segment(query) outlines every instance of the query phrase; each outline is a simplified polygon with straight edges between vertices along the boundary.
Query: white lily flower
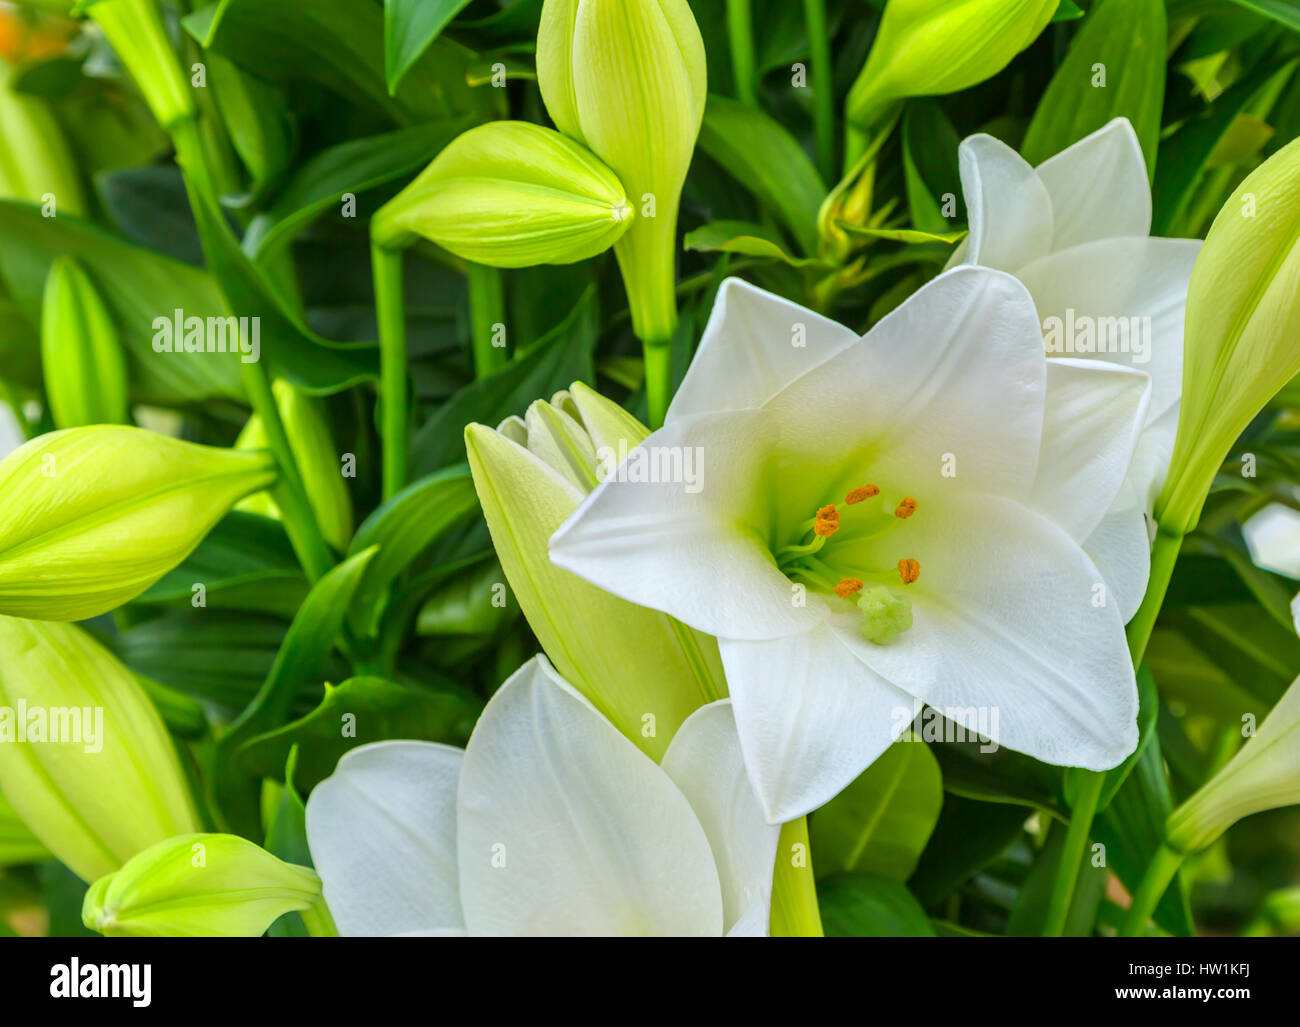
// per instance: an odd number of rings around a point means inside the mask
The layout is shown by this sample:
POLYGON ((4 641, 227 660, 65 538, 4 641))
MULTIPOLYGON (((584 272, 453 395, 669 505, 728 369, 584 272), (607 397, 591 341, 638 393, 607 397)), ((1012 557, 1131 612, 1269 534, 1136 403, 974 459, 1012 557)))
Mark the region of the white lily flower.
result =
POLYGON ((1097 561, 1127 623, 1142 602, 1149 573, 1150 532, 1146 522, 1169 468, 1177 426, 1182 385, 1184 311, 1191 272, 1202 241, 1150 237, 1153 204, 1142 150, 1129 120, 1119 117, 1034 169, 1003 142, 981 133, 963 140, 959 153, 960 175, 969 217, 969 235, 950 262, 985 265, 1015 274, 1028 288, 1035 301, 1050 355, 1117 364, 1149 373, 1153 383, 1151 404, 1126 485, 1084 549, 1097 561))
POLYGON ((762 935, 767 934, 778 828, 767 824, 746 777, 728 700, 704 706, 686 719, 659 766, 617 731, 539 655, 515 673, 489 701, 465 750, 430 743, 393 741, 359 747, 342 758, 333 776, 315 788, 306 807, 309 846, 335 921, 344 935, 762 935))
POLYGON ((1242 526, 1242 532, 1253 562, 1260 568, 1295 579, 1300 579, 1300 512, 1280 503, 1274 503, 1265 507, 1247 520, 1242 526))
POLYGON ((1137 692, 1118 605, 1107 600, 1097 567, 1081 548, 1120 492, 1146 411, 1150 379, 1130 369, 1090 360, 1047 360, 1035 308, 1024 286, 1009 274, 964 266, 942 274, 863 336, 736 279, 724 283, 699 350, 661 428, 627 459, 669 471, 688 451, 703 474, 686 483, 670 475, 610 473, 551 540, 552 562, 629 601, 663 611, 718 638, 748 772, 771 823, 787 822, 827 802, 903 733, 917 698, 972 726, 981 713, 994 741, 1052 763, 1102 770, 1118 764, 1136 745, 1137 692))

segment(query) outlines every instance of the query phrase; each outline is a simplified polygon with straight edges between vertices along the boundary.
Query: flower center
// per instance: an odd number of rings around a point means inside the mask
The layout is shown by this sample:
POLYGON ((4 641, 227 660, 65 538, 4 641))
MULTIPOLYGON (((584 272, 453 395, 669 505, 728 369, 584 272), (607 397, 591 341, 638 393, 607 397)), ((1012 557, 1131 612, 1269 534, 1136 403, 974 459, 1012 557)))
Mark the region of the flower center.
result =
POLYGON ((880 488, 871 483, 852 489, 844 498, 842 511, 836 503, 823 506, 799 530, 796 540, 774 553, 778 567, 790 580, 804 583, 843 602, 854 604, 862 617, 861 633, 872 642, 883 645, 912 626, 911 604, 903 589, 919 580, 921 568, 917 559, 905 556, 889 567, 864 565, 861 542, 887 534, 916 514, 919 501, 907 495, 891 506, 881 495, 880 488))

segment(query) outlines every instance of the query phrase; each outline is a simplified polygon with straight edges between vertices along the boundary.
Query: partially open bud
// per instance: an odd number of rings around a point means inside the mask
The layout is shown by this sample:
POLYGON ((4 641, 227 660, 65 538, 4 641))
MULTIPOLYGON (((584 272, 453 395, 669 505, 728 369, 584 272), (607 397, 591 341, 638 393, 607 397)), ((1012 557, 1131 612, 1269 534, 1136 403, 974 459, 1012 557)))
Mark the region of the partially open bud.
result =
POLYGON ((1219 772, 1170 816, 1167 827, 1169 847, 1181 852, 1196 852, 1208 846, 1237 821, 1253 813, 1300 803, 1300 679, 1296 679, 1277 703, 1256 732, 1219 772))
POLYGON ((271 484, 276 473, 269 453, 245 453, 193 444, 128 426, 93 426, 50 433, 33 439, 0 461, 0 614, 55 620, 80 620, 103 614, 135 598, 188 556, 212 527, 242 498, 271 484))
POLYGON ((0 198, 15 198, 45 205, 56 214, 63 212, 78 214, 84 209, 84 199, 75 162, 61 129, 47 106, 39 97, 16 93, 9 88, 10 73, 6 65, 0 60, 0 198))
POLYGON ((129 670, 85 632, 73 625, 0 616, 0 783, 11 806, 51 853, 87 882, 114 871, 141 850, 174 835, 198 830, 196 816, 173 744, 158 713, 129 670))
POLYGON ((626 735, 657 761, 679 726, 694 709, 725 692, 717 642, 657 612, 621 600, 552 565, 548 550, 549 540, 599 481, 648 435, 648 430, 615 404, 578 382, 569 391, 531 405, 525 418, 511 417, 496 430, 472 423, 465 432, 472 475, 501 566, 525 616, 554 665, 626 735))
MULTIPOLYGON (((339 552, 346 551, 353 532, 353 512, 340 458, 318 401, 283 380, 277 380, 273 386, 274 395, 291 449, 302 477, 304 488, 325 539, 339 552)), ((238 451, 266 450, 269 445, 261 419, 254 413, 249 418, 234 446, 238 451)), ((268 493, 260 493, 238 503, 238 509, 280 519, 279 507, 268 493)))
POLYGON ((70 257, 58 257, 52 262, 46 281, 42 305, 41 346, 46 390, 57 427, 70 428, 96 424, 121 424, 130 421, 126 364, 111 313, 88 276, 70 257))
POLYGON ((676 222, 680 196, 702 122, 707 90, 706 58, 702 38, 687 0, 545 0, 537 40, 538 84, 549 113, 561 131, 587 146, 617 174, 640 216, 615 247, 630 299, 635 332, 642 340, 671 338, 676 316, 673 290, 676 222))
POLYGON ((1171 533, 1185 533, 1196 525, 1205 496, 1231 447, 1260 409, 1300 370, 1300 162, 1300 140, 1295 140, 1272 156, 1243 181, 1216 217, 1191 274, 1186 311, 1181 415, 1170 470, 1155 512, 1159 524, 1171 533))
POLYGON ((590 258, 612 246, 632 224, 633 213, 618 177, 586 148, 552 130, 525 122, 497 121, 468 130, 447 146, 423 173, 375 216, 371 237, 382 246, 399 245, 413 235, 428 238, 456 255, 481 264, 507 268, 549 264, 566 264, 590 258))
POLYGON ((87 14, 97 23, 140 89, 159 124, 170 130, 180 121, 194 116, 196 110, 194 98, 168 38, 156 0, 98 0, 85 7, 87 14))
POLYGON ((116 872, 95 881, 85 896, 82 913, 84 925, 109 937, 258 937, 276 920, 286 913, 308 909, 321 900, 320 879, 312 869, 286 863, 250 841, 229 834, 189 834, 168 839, 136 855, 116 872))
POLYGON ((906 97, 948 94, 960 91, 994 76, 1038 36, 1056 11, 1059 0, 890 0, 886 7, 866 65, 852 87, 845 105, 848 119, 863 129, 870 128, 893 103, 906 97))

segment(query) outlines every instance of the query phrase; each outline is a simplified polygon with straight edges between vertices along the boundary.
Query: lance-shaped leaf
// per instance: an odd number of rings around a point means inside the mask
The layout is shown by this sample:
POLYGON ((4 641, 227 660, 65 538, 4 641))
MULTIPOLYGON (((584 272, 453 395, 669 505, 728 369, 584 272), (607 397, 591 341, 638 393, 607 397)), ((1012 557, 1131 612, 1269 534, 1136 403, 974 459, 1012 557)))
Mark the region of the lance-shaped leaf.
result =
POLYGON ((110 311, 88 277, 70 258, 60 257, 52 264, 46 283, 43 307, 41 342, 43 366, 46 370, 46 389, 55 422, 61 429, 97 424, 121 424, 129 422, 127 379, 124 357, 110 311))

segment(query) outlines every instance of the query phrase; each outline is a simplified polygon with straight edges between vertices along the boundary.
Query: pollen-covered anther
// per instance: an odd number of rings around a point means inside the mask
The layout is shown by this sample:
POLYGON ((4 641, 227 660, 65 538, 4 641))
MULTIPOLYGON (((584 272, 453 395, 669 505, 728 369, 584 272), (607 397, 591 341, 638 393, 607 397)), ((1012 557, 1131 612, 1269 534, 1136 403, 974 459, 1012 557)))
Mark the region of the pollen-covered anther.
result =
POLYGON ((813 529, 815 535, 824 538, 828 537, 833 534, 840 528, 837 520, 832 520, 819 517, 815 521, 813 529))
POLYGON ((839 513, 837 509, 834 505, 828 505, 819 509, 816 515, 816 519, 838 522, 839 518, 839 513))
POLYGON ((898 505, 893 514, 900 519, 905 519, 910 517, 916 512, 917 506, 917 500, 911 497, 905 497, 898 505))
POLYGON ((847 495, 845 499, 846 504, 853 505, 867 500, 879 495, 880 490, 875 484, 867 484, 853 489, 847 495))
POLYGON ((857 578, 852 577, 848 577, 839 581, 834 587, 834 591, 836 595, 842 598, 846 598, 862 590, 864 586, 863 581, 857 578))
POLYGON ((911 584, 918 580, 920 575, 920 563, 915 559, 911 558, 899 559, 898 566, 899 573, 903 584, 911 584))

